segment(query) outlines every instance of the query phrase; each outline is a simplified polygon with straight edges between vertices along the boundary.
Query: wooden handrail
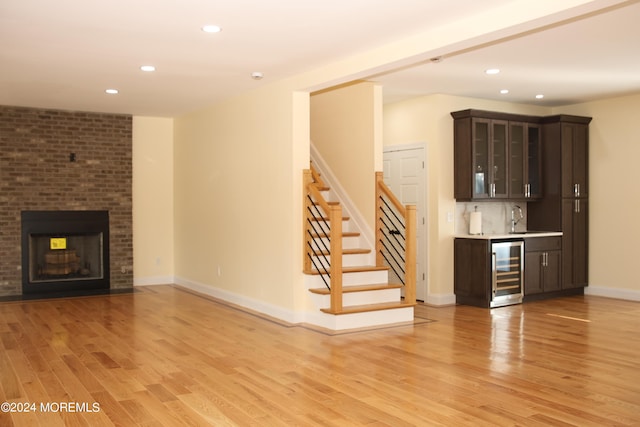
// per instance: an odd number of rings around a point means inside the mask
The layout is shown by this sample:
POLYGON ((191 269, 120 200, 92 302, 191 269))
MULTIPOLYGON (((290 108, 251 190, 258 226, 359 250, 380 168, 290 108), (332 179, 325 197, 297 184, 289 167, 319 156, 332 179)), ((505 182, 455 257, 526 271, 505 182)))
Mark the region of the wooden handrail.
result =
POLYGON ((376 205, 376 229, 375 233, 376 237, 376 266, 383 266, 385 261, 383 254, 383 224, 382 220, 383 196, 391 203, 398 213, 404 219, 405 229, 405 251, 404 258, 405 262, 404 269, 404 292, 405 303, 411 304, 415 304, 416 300, 416 266, 417 246, 416 207, 412 205, 408 205, 404 206, 397 198, 384 182, 382 172, 376 172, 375 177, 376 183, 375 187, 376 205))
POLYGON ((313 180, 318 186, 319 187, 326 187, 325 183, 322 179, 320 174, 314 167, 312 163, 311 162, 310 167, 310 168, 313 180))
POLYGON ((391 201, 394 206, 402 216, 406 216, 405 208, 389 188, 384 182, 383 177, 383 172, 376 172, 376 186, 377 190, 376 195, 377 197, 380 191, 383 194, 391 201))

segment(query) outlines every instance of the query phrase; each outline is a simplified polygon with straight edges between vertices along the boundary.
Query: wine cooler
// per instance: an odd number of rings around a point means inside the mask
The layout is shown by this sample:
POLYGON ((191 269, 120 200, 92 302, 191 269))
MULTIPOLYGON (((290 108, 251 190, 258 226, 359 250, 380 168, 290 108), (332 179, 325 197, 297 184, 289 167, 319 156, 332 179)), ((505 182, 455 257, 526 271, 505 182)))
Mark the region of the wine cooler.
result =
POLYGON ((492 286, 490 307, 498 307, 508 305, 521 303, 523 298, 524 268, 524 241, 518 241, 492 242, 491 246, 492 286))

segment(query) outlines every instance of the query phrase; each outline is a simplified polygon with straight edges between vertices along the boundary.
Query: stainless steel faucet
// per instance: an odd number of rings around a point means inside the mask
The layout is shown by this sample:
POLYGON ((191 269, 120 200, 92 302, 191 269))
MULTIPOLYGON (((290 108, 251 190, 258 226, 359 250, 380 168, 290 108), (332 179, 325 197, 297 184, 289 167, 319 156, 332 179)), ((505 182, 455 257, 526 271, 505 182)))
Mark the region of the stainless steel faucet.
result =
POLYGON ((511 211, 511 233, 515 233, 516 231, 516 226, 520 220, 522 220, 524 217, 521 207, 517 205, 513 205, 511 211))

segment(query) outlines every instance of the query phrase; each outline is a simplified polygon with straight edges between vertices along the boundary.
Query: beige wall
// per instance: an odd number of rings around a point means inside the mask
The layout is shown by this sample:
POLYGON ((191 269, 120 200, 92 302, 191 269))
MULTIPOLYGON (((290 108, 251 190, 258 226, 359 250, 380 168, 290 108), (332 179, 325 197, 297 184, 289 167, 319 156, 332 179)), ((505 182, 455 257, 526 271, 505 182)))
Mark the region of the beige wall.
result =
POLYGON ((301 283, 301 172, 309 163, 308 94, 291 93, 276 86, 261 89, 211 108, 175 119, 175 268, 177 282, 259 309, 271 312, 283 308, 285 316, 297 307, 297 295, 304 290, 294 288, 294 283, 301 283), (307 135, 300 148, 293 145, 298 135, 307 135), (298 122, 294 121, 298 109, 305 112, 298 122))
POLYGON ((377 108, 382 108, 382 101, 380 87, 372 82, 360 82, 314 94, 311 98, 311 141, 342 186, 361 215, 367 221, 372 231, 375 227, 375 190, 376 152, 380 151, 382 137, 375 132, 380 128, 375 125, 378 119, 377 108))
POLYGON ((132 153, 133 173, 133 237, 134 285, 173 283, 174 241, 173 225, 174 221, 173 178, 173 119, 144 117, 133 117, 132 153))
MULTIPOLYGON (((598 288, 606 289, 610 292, 615 289, 640 291, 640 283, 636 270, 639 260, 640 222, 637 217, 640 210, 640 193, 635 185, 635 177, 639 170, 640 148, 640 138, 636 128, 640 119, 640 93, 630 96, 620 97, 586 103, 555 109, 554 113, 563 113, 588 116, 593 117, 589 130, 590 134, 590 155, 589 234, 590 238, 589 255, 589 271, 590 291, 598 292, 598 288)), ((623 291, 619 296, 625 296, 623 291)))

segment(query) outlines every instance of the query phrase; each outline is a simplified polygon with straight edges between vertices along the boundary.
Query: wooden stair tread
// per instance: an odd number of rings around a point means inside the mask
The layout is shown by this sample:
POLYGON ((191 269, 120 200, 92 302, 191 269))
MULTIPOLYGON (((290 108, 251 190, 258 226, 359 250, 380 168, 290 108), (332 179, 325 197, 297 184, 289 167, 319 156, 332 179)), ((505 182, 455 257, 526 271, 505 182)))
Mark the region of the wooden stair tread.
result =
MULTIPOLYGON (((312 221, 320 221, 322 220, 326 222, 329 222, 329 218, 327 217, 325 217, 319 218, 314 217, 309 219, 312 221)), ((350 217, 346 216, 343 216, 342 219, 343 221, 347 221, 350 220, 350 217)))
MULTIPOLYGON (((343 294, 345 293, 360 292, 401 288, 403 286, 401 284, 389 283, 383 283, 379 284, 355 285, 347 286, 343 286, 342 290, 343 294)), ((323 288, 313 288, 308 290, 312 293, 323 295, 330 295, 330 290, 325 287, 323 288)))
MULTIPOLYGON (((340 235, 343 237, 356 237, 360 236, 360 233, 358 232, 344 232, 340 235)), ((326 236, 322 235, 322 236, 316 233, 312 233, 311 236, 313 238, 323 238, 326 236)), ((326 234, 329 235, 329 233, 326 234)))
POLYGON ((344 307, 340 310, 335 312, 328 308, 321 309, 322 312, 330 314, 338 315, 349 314, 362 313, 374 311, 393 309, 412 307, 416 305, 416 303, 409 303, 403 301, 399 302, 381 303, 375 304, 357 305, 344 307))
MULTIPOLYGON (((338 201, 327 201, 327 204, 330 205, 340 205, 340 202, 338 201)), ((314 201, 313 204, 314 205, 318 205, 320 204, 314 201)))
MULTIPOLYGON (((346 273, 366 272, 373 271, 385 271, 391 268, 387 266, 353 266, 351 267, 343 267, 342 270, 343 274, 346 273)), ((307 274, 316 275, 320 274, 317 270, 313 269, 307 274)))
MULTIPOLYGON (((361 248, 353 248, 351 249, 343 249, 343 255, 366 254, 371 253, 371 249, 361 248)), ((319 251, 314 253, 313 255, 322 255, 327 256, 331 254, 328 251, 324 250, 323 251, 319 251)))

